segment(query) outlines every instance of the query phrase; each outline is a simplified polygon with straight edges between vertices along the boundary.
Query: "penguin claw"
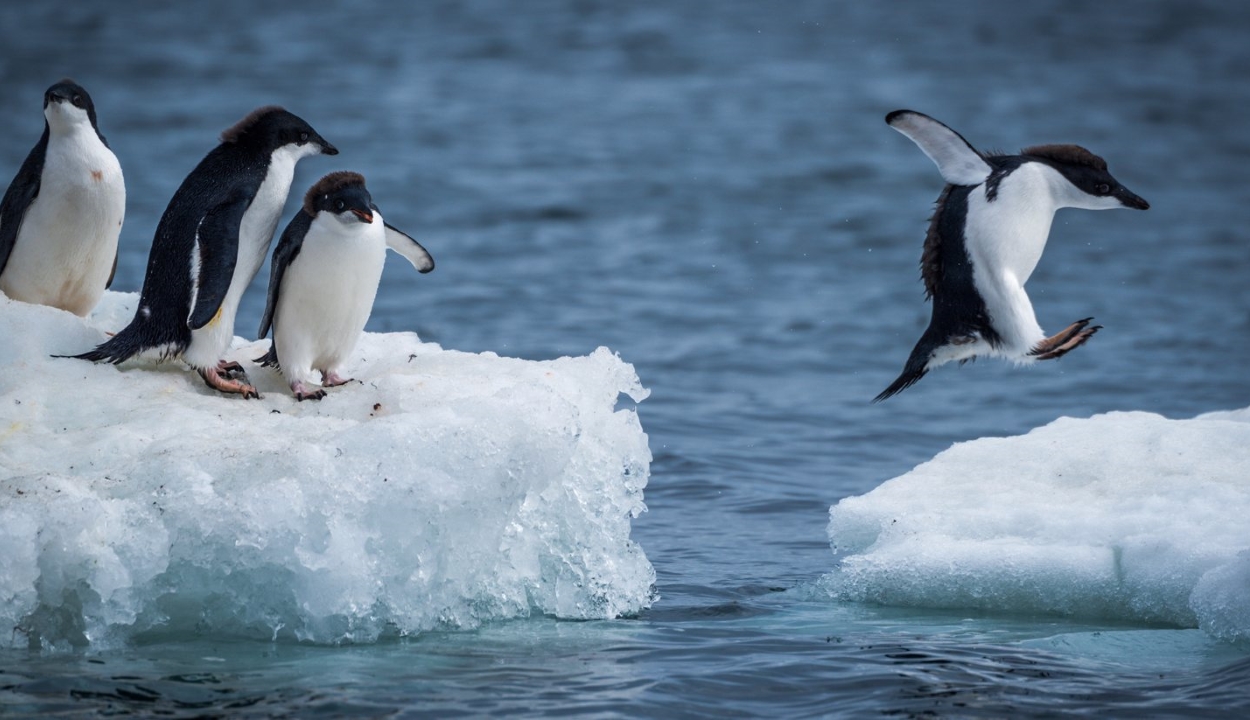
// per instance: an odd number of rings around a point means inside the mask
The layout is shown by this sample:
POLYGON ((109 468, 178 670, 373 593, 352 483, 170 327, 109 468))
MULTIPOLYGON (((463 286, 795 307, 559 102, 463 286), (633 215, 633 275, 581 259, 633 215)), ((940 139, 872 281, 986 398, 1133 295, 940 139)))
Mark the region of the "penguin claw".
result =
POLYGON ((333 371, 322 373, 322 385, 325 387, 333 387, 340 386, 352 381, 352 378, 343 378, 333 371))
POLYGON ((1102 326, 1100 325, 1086 332, 1086 327, 1093 318, 1084 318, 1073 323, 1058 333, 1041 341, 1030 351, 1029 355, 1041 359, 1050 359, 1059 357, 1083 343, 1102 326), (1080 338, 1075 344, 1071 341, 1080 338))
POLYGON ((240 367, 237 373, 232 369, 226 369, 224 376, 219 368, 212 368, 200 369, 198 372, 207 385, 211 388, 227 394, 240 394, 245 399, 260 399, 261 396, 255 386, 250 383, 240 367))
POLYGON ((250 380, 247 375, 244 367, 239 362, 222 360, 218 363, 217 370, 220 375, 228 380, 237 381, 250 385, 250 380))
POLYGON ((1040 360, 1058 359, 1074 349, 1082 345, 1099 330, 1102 326, 1085 327, 1092 318, 1087 318, 1071 325, 1059 334, 1040 343, 1031 354, 1040 360))
POLYGON ((305 400, 320 400, 326 396, 325 390, 320 388, 314 391, 310 391, 302 382, 296 382, 291 384, 291 388, 294 396, 297 400, 301 402, 305 400))

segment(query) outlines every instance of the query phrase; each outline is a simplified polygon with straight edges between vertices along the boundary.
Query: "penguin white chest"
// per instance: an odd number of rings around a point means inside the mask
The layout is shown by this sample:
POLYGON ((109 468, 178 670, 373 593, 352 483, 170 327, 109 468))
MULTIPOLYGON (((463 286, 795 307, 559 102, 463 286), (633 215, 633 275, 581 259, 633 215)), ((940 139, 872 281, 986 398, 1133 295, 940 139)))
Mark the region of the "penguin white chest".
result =
POLYGON ((297 256, 292 260, 283 277, 274 318, 274 340, 282 370, 290 381, 312 381, 312 370, 329 371, 336 369, 353 349, 370 315, 384 265, 386 246, 384 226, 380 214, 376 214, 372 223, 345 223, 326 213, 321 213, 311 224, 297 256))
POLYGON ((238 257, 234 277, 227 295, 227 302, 232 299, 234 306, 260 269, 267 254, 293 179, 295 166, 300 156, 289 146, 285 146, 272 154, 267 174, 242 219, 239 231, 238 257))
POLYGON ((1046 172, 1054 172, 1040 163, 1025 163, 1001 180, 993 200, 988 199, 985 185, 969 194, 966 233, 967 247, 977 273, 1008 274, 1022 286, 1029 279, 1043 252, 1048 238, 1056 207, 1046 172))
MULTIPOLYGON (((103 293, 112 270, 125 210, 125 189, 122 171, 116 156, 103 144, 89 124, 61 133, 53 133, 49 139, 38 195, 27 211, 8 262, 0 279, 0 289, 10 296, 24 301, 54 306, 85 316, 95 305, 103 293)), ((0 218, 0 222, 10 222, 11 218, 0 218)))

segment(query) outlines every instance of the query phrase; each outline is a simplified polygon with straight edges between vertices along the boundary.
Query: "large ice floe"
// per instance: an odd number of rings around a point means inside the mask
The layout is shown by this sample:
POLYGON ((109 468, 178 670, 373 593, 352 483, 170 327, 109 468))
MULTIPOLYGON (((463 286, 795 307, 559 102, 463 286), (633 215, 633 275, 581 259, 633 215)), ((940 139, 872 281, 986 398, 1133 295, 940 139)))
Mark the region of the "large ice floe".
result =
POLYGON ((268 345, 236 339, 228 358, 243 361, 264 396, 259 402, 218 395, 180 363, 129 362, 121 368, 50 356, 87 350, 131 319, 136 295, 109 293, 87 322, 61 311, 0 298, 0 631, 0 645, 47 647, 108 646, 146 639, 233 637, 333 643, 364 642, 436 628, 470 628, 486 621, 538 614, 573 619, 611 618, 638 612, 651 603, 655 571, 630 536, 631 520, 641 512, 651 456, 635 410, 616 407, 622 393, 639 402, 647 396, 632 367, 604 348, 584 357, 539 362, 444 350, 409 333, 364 334, 345 370, 361 382, 333 389, 322 402, 295 402, 278 373, 250 364, 268 345))
POLYGON ((838 599, 925 608, 962 608, 1017 613, 1042 613, 1198 628, 1227 641, 1250 639, 1250 409, 1172 420, 1145 412, 1116 412, 1085 419, 1063 418, 1019 437, 981 439, 955 445, 932 460, 862 496, 846 498, 831 508, 828 532, 839 566, 819 584, 838 599))

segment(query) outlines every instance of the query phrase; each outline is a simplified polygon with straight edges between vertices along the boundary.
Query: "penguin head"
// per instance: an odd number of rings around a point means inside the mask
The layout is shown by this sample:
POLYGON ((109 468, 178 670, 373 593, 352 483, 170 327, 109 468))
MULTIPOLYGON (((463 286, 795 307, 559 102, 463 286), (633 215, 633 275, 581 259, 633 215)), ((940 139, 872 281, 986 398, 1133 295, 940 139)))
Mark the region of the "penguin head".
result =
POLYGON ((366 187, 364 177, 354 172, 340 171, 327 174, 311 187, 304 199, 304 212, 315 218, 320 213, 326 213, 332 216, 339 222, 350 227, 373 224, 377 219, 375 215, 376 208, 366 187))
POLYGON ((52 129, 60 131, 67 130, 74 126, 89 123, 93 128, 97 126, 95 109, 91 97, 84 88, 69 79, 64 79, 45 90, 43 109, 46 120, 52 129))
POLYGON ((1028 159, 1046 163, 1059 172, 1067 182, 1058 191, 1061 206, 1095 210, 1103 209, 1129 208, 1143 210, 1150 208, 1148 202, 1125 187, 1109 173, 1105 160, 1082 147, 1075 145, 1044 145, 1025 149, 1021 154, 1028 159))
POLYGON ((301 118, 278 106, 266 106, 254 110, 233 126, 221 134, 222 143, 244 146, 263 152, 271 153, 284 148, 289 148, 299 157, 321 154, 336 155, 339 151, 301 118))

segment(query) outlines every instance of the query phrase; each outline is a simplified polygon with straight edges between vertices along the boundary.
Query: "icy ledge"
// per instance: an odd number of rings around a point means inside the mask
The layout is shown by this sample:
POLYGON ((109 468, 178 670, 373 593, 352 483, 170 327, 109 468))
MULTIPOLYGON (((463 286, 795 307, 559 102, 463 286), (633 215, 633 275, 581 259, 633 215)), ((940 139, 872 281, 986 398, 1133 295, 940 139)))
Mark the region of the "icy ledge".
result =
MULTIPOLYGON (((647 396, 632 368, 603 347, 586 357, 536 362, 444 350, 411 334, 365 334, 346 371, 363 383, 336 388, 320 403, 295 403, 277 374, 258 367, 250 372, 264 396, 259 402, 219 396, 183 367, 137 362, 118 368, 49 356, 86 350, 132 317, 136 295, 109 293, 87 323, 62 311, 0 300, 0 645, 63 647, 194 636, 294 639, 319 643, 364 642, 436 628, 470 628, 487 621, 539 613, 573 619, 611 618, 639 612, 651 602, 655 573, 641 549, 629 539, 631 520, 641 512, 651 456, 635 411, 615 409, 620 392, 639 402, 647 396)), ((250 360, 266 347, 236 338, 230 359, 250 360)))
POLYGON ((1201 628, 1222 640, 1250 639, 1250 413, 1249 409, 1175 421, 1143 412, 1112 413, 1085 419, 1063 418, 1023 436, 981 439, 957 445, 926 463, 864 495, 847 498, 831 508, 828 533, 840 567, 820 582, 837 599, 929 608, 965 608, 1020 613, 1049 613, 1201 628))

